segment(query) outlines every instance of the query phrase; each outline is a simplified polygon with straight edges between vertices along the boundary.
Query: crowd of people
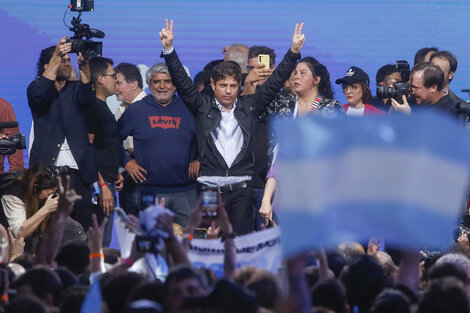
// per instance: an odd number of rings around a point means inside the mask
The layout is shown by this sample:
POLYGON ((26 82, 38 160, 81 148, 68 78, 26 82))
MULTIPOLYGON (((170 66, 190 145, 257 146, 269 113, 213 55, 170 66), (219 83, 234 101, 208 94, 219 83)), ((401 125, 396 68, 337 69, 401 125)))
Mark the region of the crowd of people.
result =
POLYGON ((159 34, 164 62, 157 63, 142 74, 135 64, 121 63, 115 66, 112 59, 99 56, 89 59, 78 53, 79 78, 72 80, 71 45, 63 36, 58 45, 41 50, 36 77, 26 89, 33 122, 33 139, 30 143, 29 169, 22 169, 24 161, 12 156, 10 172, 2 175, 0 182, 0 312, 91 312, 92 308, 105 312, 374 312, 470 312, 467 294, 470 278, 470 242, 464 226, 457 236, 456 244, 446 252, 382 250, 381 243, 373 239, 368 243, 346 242, 336 250, 308 252, 285 260, 276 274, 254 267, 238 267, 235 237, 275 227, 280 223, 277 195, 277 154, 280 147, 270 126, 276 119, 296 119, 314 115, 327 117, 408 114, 418 109, 436 110, 454 117, 464 126, 468 121, 469 106, 449 89, 457 67, 457 60, 451 52, 428 48, 417 51, 408 82, 401 68, 389 64, 378 69, 376 84, 396 91, 398 84, 409 83, 407 94, 394 97, 372 97, 368 73, 353 65, 335 83, 341 86, 347 101, 344 105, 335 100, 327 67, 311 56, 300 56, 307 37, 302 33, 303 24, 296 24, 290 47, 277 65, 274 50, 264 46, 247 47, 240 44, 224 47, 225 59, 211 61, 192 80, 179 58, 174 42, 173 21, 167 21, 159 34), (117 200, 127 216, 123 220, 132 232, 143 233, 138 215, 150 205, 157 204, 164 209, 156 221, 163 244, 156 252, 143 249, 140 239, 133 241, 130 257, 122 258, 119 250, 109 248, 117 200), (202 229, 203 237, 219 239, 224 243, 223 276, 218 278, 210 269, 194 268, 188 257, 191 241, 202 229), (137 271, 135 265, 149 254, 160 256, 159 262, 167 263, 170 272, 162 277, 151 271, 137 271), (209 206, 200 194, 205 191, 216 193, 215 215, 209 219, 206 214, 209 206), (105 101, 114 94, 121 103, 113 115, 105 101), (144 78, 151 92, 147 95, 143 87, 144 78), (270 64, 258 62, 267 54, 270 64))

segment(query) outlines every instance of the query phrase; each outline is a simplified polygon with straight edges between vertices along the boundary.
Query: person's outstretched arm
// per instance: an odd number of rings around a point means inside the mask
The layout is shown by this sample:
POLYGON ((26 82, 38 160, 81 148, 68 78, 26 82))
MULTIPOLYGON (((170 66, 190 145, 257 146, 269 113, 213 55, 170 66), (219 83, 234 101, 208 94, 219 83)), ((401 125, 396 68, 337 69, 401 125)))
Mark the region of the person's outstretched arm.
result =
POLYGON ((159 34, 163 49, 162 56, 163 56, 168 67, 173 84, 176 88, 178 95, 183 101, 191 112, 195 115, 200 105, 200 97, 203 97, 198 91, 191 79, 187 74, 173 46, 173 29, 174 23, 171 19, 170 24, 167 19, 165 19, 165 26, 159 34))

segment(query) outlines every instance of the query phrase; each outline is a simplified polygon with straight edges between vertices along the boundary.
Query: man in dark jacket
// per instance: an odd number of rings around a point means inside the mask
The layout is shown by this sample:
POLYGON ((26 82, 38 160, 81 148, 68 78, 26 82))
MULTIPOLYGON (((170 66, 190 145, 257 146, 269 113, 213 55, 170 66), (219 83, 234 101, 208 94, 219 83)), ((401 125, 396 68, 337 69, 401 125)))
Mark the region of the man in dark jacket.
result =
POLYGON ((167 64, 179 95, 197 119, 197 139, 201 162, 199 182, 204 185, 216 189, 220 193, 235 233, 239 235, 251 232, 253 226, 252 221, 251 196, 252 192, 251 181, 254 163, 253 150, 256 117, 274 98, 290 75, 300 57, 300 51, 306 38, 301 33, 304 24, 296 25, 291 48, 286 54, 283 60, 266 82, 259 88, 258 92, 252 95, 238 97, 241 81, 241 67, 233 61, 225 61, 217 65, 214 69, 211 76, 211 85, 214 92, 214 96, 199 94, 191 80, 185 73, 182 65, 173 47, 173 20, 170 25, 165 19, 165 27, 160 33, 160 38, 164 49, 162 54, 167 64))
POLYGON ((69 81, 72 71, 71 63, 68 54, 71 50, 71 43, 67 43, 65 35, 57 45, 43 50, 38 63, 38 76, 28 87, 27 91, 28 101, 33 117, 35 138, 30 153, 30 166, 42 162, 57 166, 62 174, 70 174, 72 186, 83 199, 75 203, 75 208, 71 216, 81 224, 86 231, 92 224, 91 217, 93 208, 91 197, 91 184, 97 181, 97 168, 96 153, 89 142, 88 133, 84 110, 93 103, 95 97, 90 80, 90 72, 87 60, 79 53, 78 59, 80 74, 80 81, 69 81))

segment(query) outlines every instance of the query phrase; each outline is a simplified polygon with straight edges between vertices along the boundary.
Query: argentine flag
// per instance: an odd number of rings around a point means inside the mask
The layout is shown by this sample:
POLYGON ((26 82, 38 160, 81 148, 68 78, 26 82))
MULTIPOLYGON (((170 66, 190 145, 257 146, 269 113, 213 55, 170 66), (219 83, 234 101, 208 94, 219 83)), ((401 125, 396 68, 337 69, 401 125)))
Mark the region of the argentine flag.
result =
POLYGON ((323 119, 316 117, 279 121, 275 126, 279 141, 279 184, 282 240, 284 251, 287 256, 309 249, 323 248, 336 248, 338 243, 346 241, 367 242, 370 237, 383 238, 387 244, 402 248, 415 248, 426 247, 436 249, 448 246, 452 231, 464 210, 464 198, 469 180, 470 150, 470 133, 450 117, 438 112, 419 112, 409 116, 399 115, 382 117, 323 119))

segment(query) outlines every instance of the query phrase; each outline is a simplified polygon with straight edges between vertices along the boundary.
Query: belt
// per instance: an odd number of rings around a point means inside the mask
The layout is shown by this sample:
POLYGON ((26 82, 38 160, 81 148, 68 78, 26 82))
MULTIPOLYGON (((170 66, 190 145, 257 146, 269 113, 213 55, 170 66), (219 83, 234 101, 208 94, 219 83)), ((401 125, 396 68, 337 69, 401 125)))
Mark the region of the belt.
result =
POLYGON ((248 183, 246 181, 242 182, 241 182, 233 184, 216 187, 219 193, 223 193, 227 192, 240 190, 245 188, 248 187, 248 183))
POLYGON ((59 175, 76 174, 77 174, 80 172, 76 169, 71 168, 68 166, 58 166, 56 167, 55 168, 59 175))

